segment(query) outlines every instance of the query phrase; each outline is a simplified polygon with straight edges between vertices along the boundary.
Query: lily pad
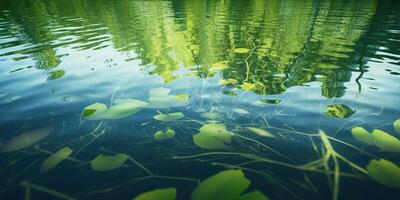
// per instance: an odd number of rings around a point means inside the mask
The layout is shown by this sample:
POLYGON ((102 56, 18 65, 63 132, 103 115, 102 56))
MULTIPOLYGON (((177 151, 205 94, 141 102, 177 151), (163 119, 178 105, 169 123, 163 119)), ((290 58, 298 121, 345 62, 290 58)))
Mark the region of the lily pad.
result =
POLYGON ((232 51, 235 53, 240 54, 244 54, 250 52, 250 49, 246 48, 236 48, 232 51))
POLYGON ((107 105, 106 105, 102 103, 94 103, 84 108, 82 114, 83 116, 88 118, 89 119, 94 120, 101 119, 102 115, 101 116, 101 112, 107 110, 107 105))
POLYGON ((144 108, 148 105, 148 103, 140 100, 132 99, 118 99, 114 101, 114 105, 110 106, 105 112, 104 110, 103 117, 105 119, 119 119, 127 117, 132 115, 144 108))
POLYGON ((175 135, 175 131, 171 129, 168 129, 168 130, 164 132, 162 131, 158 131, 154 134, 154 138, 157 140, 164 140, 173 138, 175 135))
POLYGON ((375 146, 376 146, 383 150, 383 151, 394 152, 400 153, 400 140, 393 136, 381 130, 375 129, 371 134, 372 137, 374 141, 375 146))
POLYGON ((41 172, 45 172, 49 171, 55 167, 59 164, 64 160, 70 156, 73 151, 73 150, 68 147, 64 147, 49 157, 42 163, 41 168, 41 172))
POLYGON ((372 140, 374 140, 372 136, 368 131, 361 127, 356 127, 351 130, 351 132, 353 137, 359 141, 367 144, 371 145, 375 142, 372 140))
POLYGON ((243 194, 250 185, 251 181, 246 178, 241 170, 226 170, 219 173, 208 178, 200 183, 191 194, 191 200, 211 200, 215 199, 222 200, 267 200, 268 198, 264 196, 261 192, 255 191, 243 194))
POLYGON ((367 167, 368 174, 369 174, 371 178, 382 184, 392 187, 400 188, 400 168, 396 165, 390 161, 383 159, 378 160, 371 160, 368 166, 367 167))
POLYGON ((250 114, 249 111, 246 110, 241 108, 235 108, 231 110, 234 111, 232 112, 243 115, 250 114))
POLYGON ((327 112, 325 112, 325 115, 337 118, 348 118, 354 114, 355 112, 355 110, 352 110, 349 106, 342 104, 334 104, 332 105, 328 105, 327 108, 327 112))
POLYGON ((184 95, 180 94, 176 95, 169 95, 170 90, 166 88, 157 88, 150 90, 149 100, 150 104, 149 107, 152 108, 156 108, 161 109, 165 108, 178 107, 185 106, 189 105, 189 99, 190 95, 184 95))
POLYGON ((228 148, 227 144, 231 144, 231 133, 227 130, 225 126, 221 124, 205 124, 207 125, 203 125, 199 130, 201 131, 199 133, 193 136, 193 140, 196 145, 202 148, 209 149, 217 149, 228 148))
POLYGON ((165 114, 159 114, 154 116, 153 118, 160 121, 173 121, 178 120, 184 117, 184 114, 180 112, 173 112, 175 113, 165 114))
POLYGON ((98 155, 95 159, 91 161, 91 168, 96 171, 102 172, 116 169, 122 166, 127 161, 128 157, 128 155, 119 153, 121 154, 118 154, 111 156, 98 155))
POLYGON ((246 82, 242 84, 241 87, 243 90, 253 90, 257 88, 258 87, 254 84, 252 83, 248 83, 246 82))
POLYGON ((397 119, 393 124, 394 129, 399 135, 400 133, 400 119, 397 119))
POLYGON ((269 131, 262 129, 254 127, 246 127, 246 129, 247 129, 253 133, 260 136, 265 137, 276 137, 269 132, 269 131))
POLYGON ((177 192, 175 188, 166 188, 164 189, 158 189, 146 192, 141 194, 132 200, 175 200, 176 198, 176 194, 177 192))
POLYGON ((54 128, 52 127, 45 127, 47 128, 43 128, 30 131, 23 133, 20 135, 12 139, 1 148, 2 153, 3 152, 10 152, 19 150, 29 146, 36 143, 40 141, 50 134, 54 128))

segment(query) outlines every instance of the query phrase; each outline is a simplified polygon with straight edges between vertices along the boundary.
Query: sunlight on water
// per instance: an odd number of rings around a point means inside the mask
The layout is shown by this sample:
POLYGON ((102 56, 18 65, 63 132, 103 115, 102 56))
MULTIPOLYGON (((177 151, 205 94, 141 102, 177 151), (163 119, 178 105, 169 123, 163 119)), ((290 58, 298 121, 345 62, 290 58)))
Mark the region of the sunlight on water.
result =
POLYGON ((400 182, 400 75, 400 3, 396 1, 270 0, 188 0, 148 1, 74 0, 0 0, 0 199, 160 199, 225 200, 300 199, 393 199, 399 194, 400 182))

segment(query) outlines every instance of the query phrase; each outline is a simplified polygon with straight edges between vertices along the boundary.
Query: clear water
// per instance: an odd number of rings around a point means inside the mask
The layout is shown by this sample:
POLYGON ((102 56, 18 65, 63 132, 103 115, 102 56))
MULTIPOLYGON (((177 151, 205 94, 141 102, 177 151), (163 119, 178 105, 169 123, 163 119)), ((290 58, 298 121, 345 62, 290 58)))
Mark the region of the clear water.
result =
POLYGON ((271 199, 395 199, 399 192, 398 188, 388 186, 339 159, 339 165, 331 157, 324 167, 309 168, 299 167, 326 156, 327 148, 317 130, 324 130, 334 150, 364 170, 372 159, 386 159, 400 166, 399 152, 389 152, 356 140, 350 132, 353 127, 361 126, 368 130, 380 129, 400 139, 391 124, 400 117, 400 3, 396 1, 339 1, 219 0, 157 1, 65 0, 61 1, 41 0, 0 0, 0 141, 3 150, 0 154, 0 199, 131 199, 144 192, 162 188, 177 188, 177 199, 189 199, 200 182, 220 172, 231 169, 241 170, 251 183, 247 191, 258 190, 271 199), (160 87, 169 88, 172 95, 181 94, 190 95, 189 105, 158 108, 146 107, 136 113, 120 119, 91 120, 81 115, 84 108, 94 103, 103 103, 110 107, 115 99, 134 99, 149 102, 149 90, 160 87), (232 141, 223 148, 209 149, 195 144, 193 138, 205 124, 222 124, 232 135, 232 141), (152 174, 130 160, 117 169, 101 172, 92 169, 90 162, 99 155, 114 155, 118 153, 128 154, 152 174), (26 146, 14 151, 4 150, 13 138, 44 127, 54 127, 49 135, 26 146), (74 150, 69 157, 47 172, 40 173, 41 163, 64 146, 74 150), (180 112, 186 117, 177 120, 164 122, 153 119, 156 114, 180 112), (176 133, 173 138, 161 140, 154 139, 154 132, 170 128, 176 133), (269 131, 275 137, 263 137, 253 133, 247 127, 254 127, 269 131), (335 179, 334 171, 340 165, 339 181, 335 179), (264 158, 282 163, 264 162, 259 159, 264 158), (230 84, 221 84, 221 80, 227 80, 230 84))

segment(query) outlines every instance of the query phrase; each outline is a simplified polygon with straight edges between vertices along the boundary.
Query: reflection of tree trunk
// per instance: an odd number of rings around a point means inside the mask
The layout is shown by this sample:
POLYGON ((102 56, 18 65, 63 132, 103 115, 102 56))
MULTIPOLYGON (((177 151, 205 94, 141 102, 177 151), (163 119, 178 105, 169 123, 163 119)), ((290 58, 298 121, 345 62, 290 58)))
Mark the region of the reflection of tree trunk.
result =
POLYGON ((302 49, 300 49, 299 54, 294 58, 293 62, 287 69, 285 73, 286 77, 286 78, 290 79, 289 73, 293 70, 291 69, 296 66, 307 53, 310 41, 311 41, 313 35, 314 29, 320 8, 320 1, 316 1, 315 5, 313 6, 313 10, 311 16, 311 21, 309 29, 307 32, 309 33, 306 38, 304 45, 302 49))

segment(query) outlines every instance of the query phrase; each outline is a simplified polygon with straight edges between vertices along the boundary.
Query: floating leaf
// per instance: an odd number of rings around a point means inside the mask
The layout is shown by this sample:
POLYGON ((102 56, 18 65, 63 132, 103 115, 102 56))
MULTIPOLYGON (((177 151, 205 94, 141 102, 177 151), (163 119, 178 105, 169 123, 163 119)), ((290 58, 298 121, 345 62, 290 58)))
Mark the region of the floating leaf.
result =
POLYGON ((208 178, 200 183, 195 189, 192 193, 191 200, 211 200, 215 199, 222 200, 267 200, 268 198, 264 196, 261 192, 257 191, 252 192, 243 194, 249 186, 251 182, 246 178, 241 170, 226 170, 219 173, 208 178))
POLYGON ((242 54, 248 53, 250 50, 251 49, 245 48, 236 48, 232 51, 235 53, 242 54))
POLYGON ((334 105, 329 105, 328 104, 327 109, 329 111, 325 112, 325 115, 337 118, 348 118, 354 114, 355 112, 355 110, 352 110, 349 106, 342 104, 332 104, 334 105))
POLYGON ((281 100, 277 99, 262 99, 261 102, 268 104, 278 104, 282 102, 281 100))
POLYGON ((180 112, 173 112, 175 113, 165 114, 159 114, 154 116, 153 118, 160 121, 173 121, 178 120, 184 117, 184 114, 180 112))
POLYGON ((246 127, 246 129, 247 129, 253 133, 254 133, 260 136, 267 137, 276 137, 269 132, 269 131, 262 129, 254 127, 246 127))
POLYGON ((161 109, 164 108, 179 107, 189 105, 189 99, 190 95, 182 94, 173 95, 169 95, 170 90, 166 88, 156 88, 151 90, 150 91, 150 95, 149 100, 150 104, 149 107, 152 108, 157 108, 161 109))
POLYGON ((231 96, 237 96, 238 95, 235 91, 231 91, 227 90, 222 92, 224 93, 223 94, 231 96))
POLYGON ((157 140, 164 140, 172 138, 175 136, 175 131, 171 129, 168 129, 168 130, 164 132, 162 131, 158 131, 154 134, 154 138, 157 140))
POLYGON ((83 112, 82 113, 83 116, 89 118, 87 119, 95 120, 100 119, 102 117, 101 112, 107 110, 107 105, 100 103, 95 103, 93 104, 88 106, 84 108, 83 112))
POLYGON ((145 108, 148 104, 149 103, 140 100, 132 99, 118 99, 114 101, 114 105, 110 106, 106 111, 102 112, 104 120, 105 119, 119 119, 124 118, 130 116, 134 114, 143 108, 145 108))
POLYGON ((371 160, 368 166, 367 167, 368 174, 369 174, 371 178, 382 184, 392 187, 400 188, 400 168, 390 161, 383 159, 378 160, 371 160))
POLYGON ((175 188, 167 188, 163 189, 158 189, 143 193, 136 197, 134 200, 175 200, 176 198, 176 194, 177 192, 175 188))
POLYGON ((360 127, 356 127, 352 129, 351 132, 354 138, 364 143, 371 145, 374 143, 372 135, 366 130, 364 128, 360 127))
POLYGON ((225 126, 221 124, 205 124, 207 125, 203 125, 199 130, 201 131, 199 133, 193 136, 193 140, 196 145, 202 148, 211 149, 215 149, 228 148, 227 145, 231 143, 231 132, 227 131, 225 126))
POLYGON ((235 79, 223 79, 219 81, 219 84, 222 85, 234 85, 238 83, 239 82, 235 79))
POLYGON ((255 84, 245 82, 245 83, 242 84, 241 87, 243 90, 253 90, 257 88, 255 84))
POLYGON ((238 114, 247 115, 245 114, 250 114, 247 110, 240 108, 235 108, 231 110, 233 111, 233 112, 238 114))
POLYGON ((113 156, 109 156, 99 155, 93 160, 91 162, 91 167, 93 170, 102 172, 103 171, 107 171, 115 169, 120 167, 127 161, 128 157, 128 155, 119 153, 113 156))
POLYGON ((400 153, 400 140, 389 134, 381 130, 375 129, 371 134, 372 137, 374 141, 375 146, 376 146, 383 150, 383 151, 396 152, 400 153))
POLYGON ((162 87, 158 87, 160 88, 155 88, 150 90, 149 95, 151 97, 162 97, 166 96, 170 93, 170 89, 162 87))
POLYGON ((51 132, 54 128, 52 127, 45 127, 47 128, 38 129, 26 132, 12 139, 1 148, 2 153, 3 152, 10 152, 19 150, 29 146, 36 143, 40 141, 50 134, 51 132))
POLYGON ((41 172, 45 172, 49 171, 55 167, 64 160, 69 157, 69 155, 74 151, 68 147, 64 147, 49 157, 42 163, 41 168, 41 172))
POLYGON ((397 119, 393 124, 394 130, 398 133, 400 134, 400 119, 397 119))

